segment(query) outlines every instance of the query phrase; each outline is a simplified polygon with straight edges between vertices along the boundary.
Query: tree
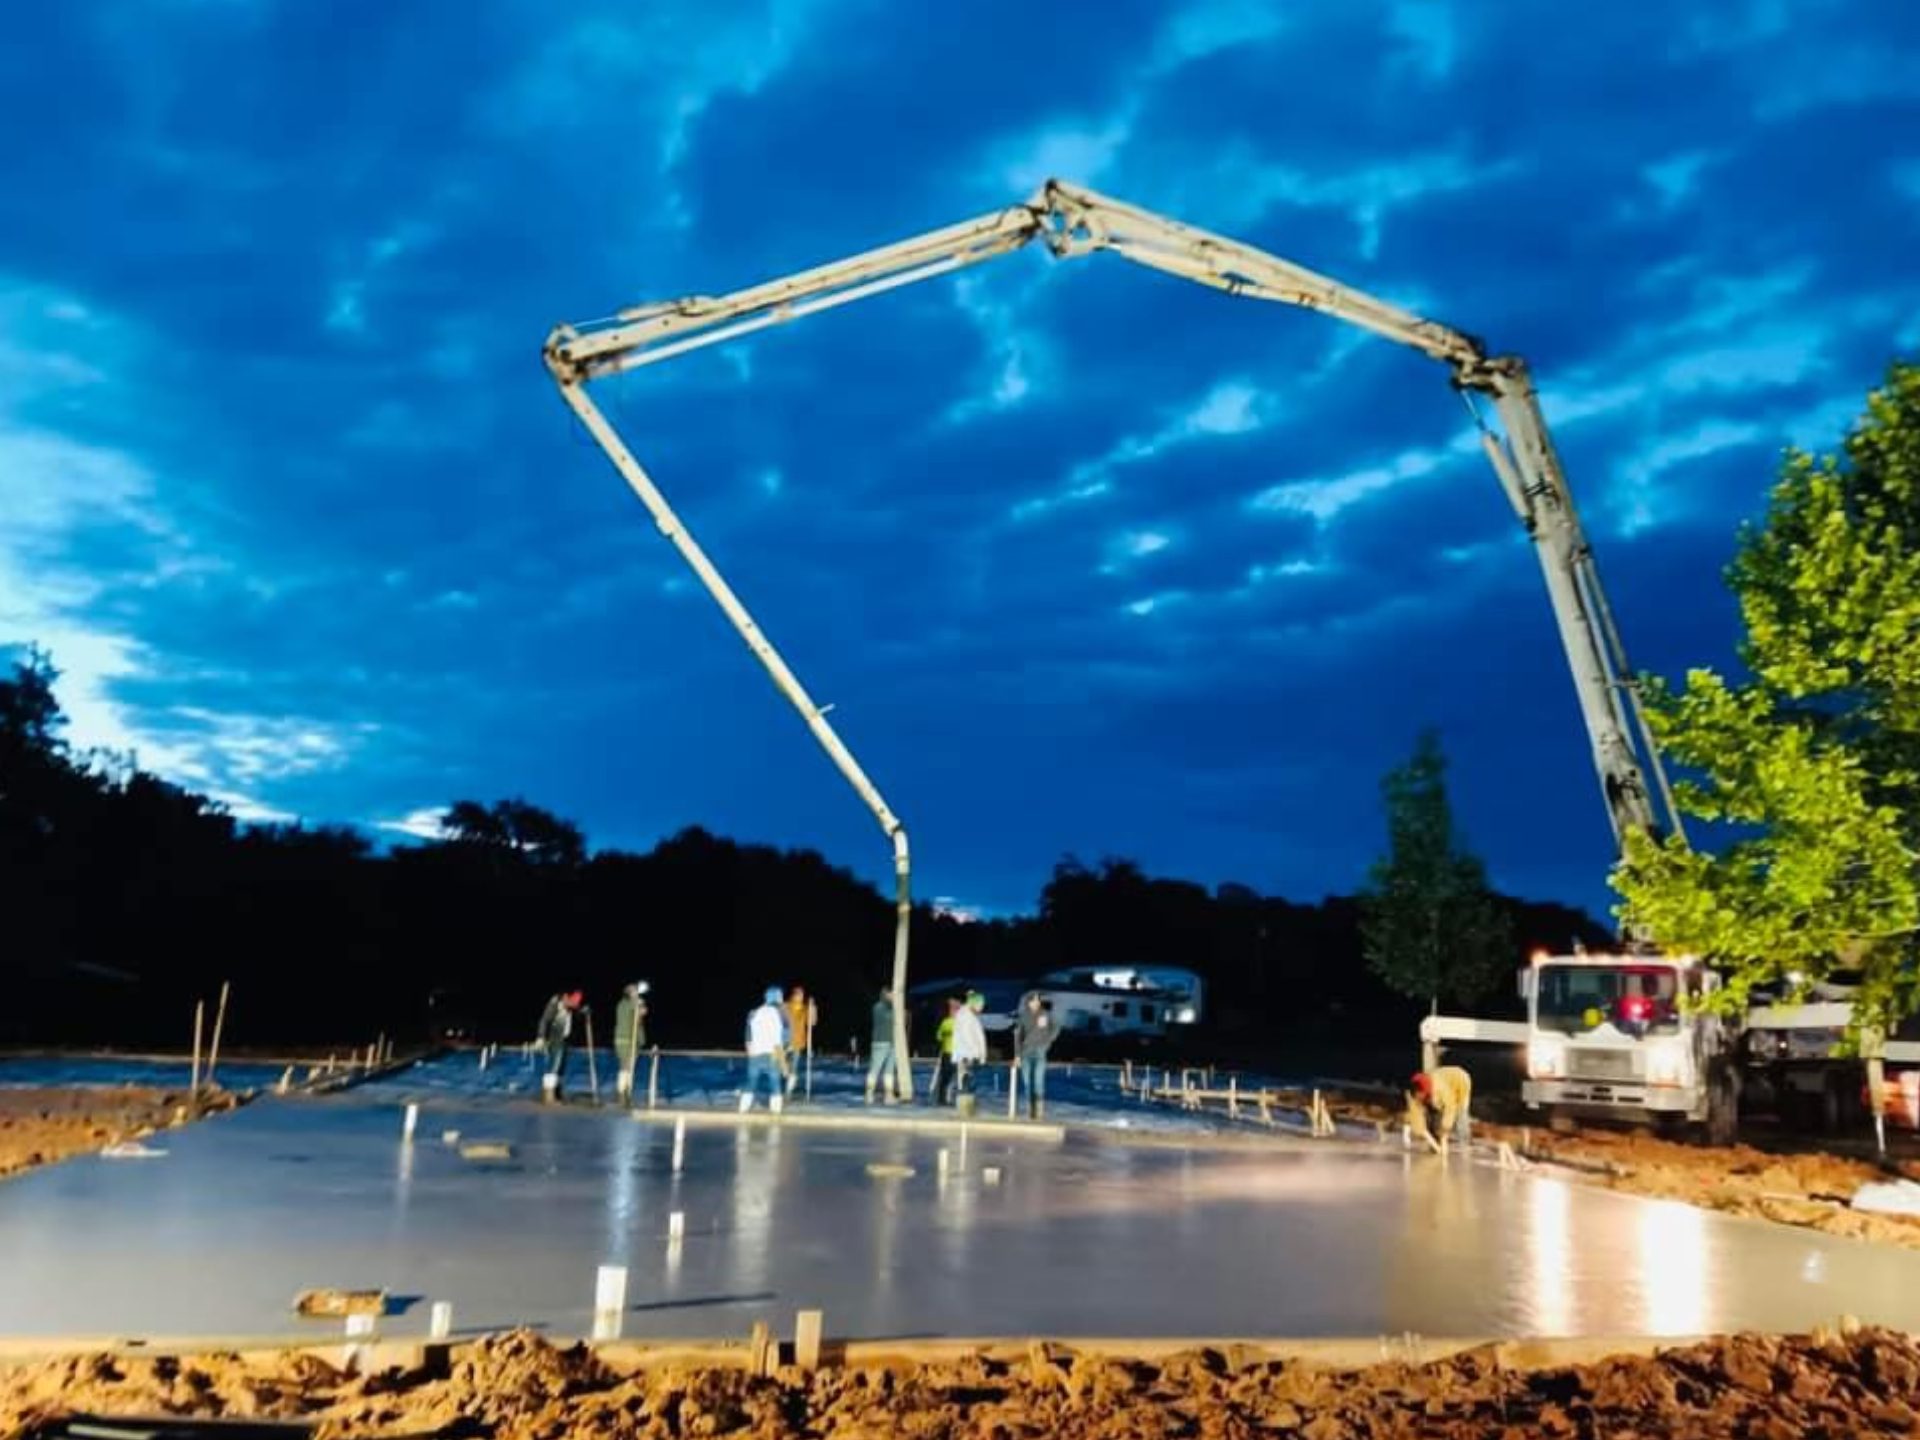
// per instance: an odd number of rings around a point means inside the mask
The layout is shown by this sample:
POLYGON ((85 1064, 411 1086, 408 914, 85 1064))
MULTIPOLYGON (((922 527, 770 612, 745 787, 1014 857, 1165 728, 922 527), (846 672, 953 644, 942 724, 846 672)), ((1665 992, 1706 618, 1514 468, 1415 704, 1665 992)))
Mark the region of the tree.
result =
POLYGON ((1689 773, 1677 794, 1682 811, 1709 822, 1721 844, 1716 853, 1694 852, 1678 837, 1634 839, 1614 876, 1621 916, 1669 949, 1710 955, 1729 976, 1721 1004, 1740 1009, 1758 984, 1807 984, 1838 971, 1860 971, 1857 1021, 1886 1025, 1920 1006, 1920 544, 1920 365, 1896 364, 1837 455, 1787 452, 1763 526, 1744 530, 1727 579, 1739 602, 1746 635, 1738 652, 1749 677, 1737 683, 1705 669, 1691 671, 1679 692, 1649 680, 1653 728, 1665 751, 1689 773))
POLYGON ((1422 732, 1407 763, 1388 772, 1382 783, 1389 837, 1387 853, 1372 867, 1369 886, 1362 896, 1361 938, 1368 965, 1387 986, 1411 998, 1469 1004, 1487 994, 1514 962, 1515 948, 1510 915, 1489 889, 1483 862, 1465 849, 1457 833, 1445 785, 1446 760, 1435 732, 1422 732))
POLYGON ((36 647, 28 647, 23 658, 15 659, 11 678, 0 682, 0 746, 15 754, 28 749, 47 755, 59 754, 64 748, 58 734, 66 723, 52 688, 60 676, 46 652, 36 647))
POLYGON ((441 829, 451 843, 512 853, 536 864, 576 867, 586 862, 585 838, 577 826, 521 799, 504 799, 489 807, 470 800, 455 801, 441 820, 441 829))

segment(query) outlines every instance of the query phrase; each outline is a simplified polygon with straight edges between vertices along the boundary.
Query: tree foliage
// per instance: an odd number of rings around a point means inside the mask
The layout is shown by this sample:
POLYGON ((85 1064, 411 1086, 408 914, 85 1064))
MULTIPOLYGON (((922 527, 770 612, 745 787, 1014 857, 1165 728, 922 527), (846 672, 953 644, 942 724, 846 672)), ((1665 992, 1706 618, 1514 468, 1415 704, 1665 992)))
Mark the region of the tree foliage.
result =
POLYGON ((1920 917, 1920 365, 1896 365, 1837 455, 1787 453, 1763 525, 1745 530, 1727 578, 1738 599, 1746 633, 1740 649, 1744 680, 1694 669, 1678 691, 1650 681, 1654 733, 1688 777, 1678 790, 1682 811, 1707 822, 1724 842, 1712 853, 1691 850, 1678 838, 1634 840, 1615 876, 1622 920, 1643 927, 1664 947, 1712 956, 1730 976, 1723 1004, 1744 1007, 1754 987, 1860 972, 1859 1018, 1887 1025, 1920 1005, 1916 930, 1920 917))
POLYGON ((1467 850, 1458 836, 1445 784, 1446 761, 1436 733, 1421 733, 1409 762, 1388 772, 1381 785, 1388 823, 1388 851, 1372 868, 1370 886, 1362 897, 1362 936, 1367 963, 1383 982, 1401 994, 1434 1002, 1472 1003, 1491 991, 1513 967, 1517 955, 1510 916, 1488 886, 1483 862, 1467 850))

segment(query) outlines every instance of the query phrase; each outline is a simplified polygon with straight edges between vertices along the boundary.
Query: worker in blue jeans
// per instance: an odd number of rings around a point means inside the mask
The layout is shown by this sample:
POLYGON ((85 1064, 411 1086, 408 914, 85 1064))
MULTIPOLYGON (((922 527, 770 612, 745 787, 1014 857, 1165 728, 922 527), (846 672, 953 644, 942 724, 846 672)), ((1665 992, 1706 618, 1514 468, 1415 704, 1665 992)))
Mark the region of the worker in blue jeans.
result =
POLYGON ((870 1030, 870 1061, 865 1084, 865 1099, 867 1104, 874 1104, 877 1094, 891 1104, 896 1098, 896 1083, 894 1071, 895 1012, 891 988, 882 988, 872 1008, 870 1030))
POLYGON ((1029 1118, 1040 1119, 1044 1111, 1048 1054, 1058 1035, 1058 1025, 1039 992, 1026 995, 1016 1022, 1016 1047, 1020 1085, 1025 1089, 1029 1118))
POLYGON ((766 1091, 770 1110, 776 1115, 782 1112, 784 1102, 783 1061, 788 1041, 788 1033, 782 1009, 782 991, 777 986, 766 989, 763 1004, 749 1014, 746 1035, 747 1069, 746 1083, 739 1097, 739 1113, 748 1113, 762 1090, 766 1091))

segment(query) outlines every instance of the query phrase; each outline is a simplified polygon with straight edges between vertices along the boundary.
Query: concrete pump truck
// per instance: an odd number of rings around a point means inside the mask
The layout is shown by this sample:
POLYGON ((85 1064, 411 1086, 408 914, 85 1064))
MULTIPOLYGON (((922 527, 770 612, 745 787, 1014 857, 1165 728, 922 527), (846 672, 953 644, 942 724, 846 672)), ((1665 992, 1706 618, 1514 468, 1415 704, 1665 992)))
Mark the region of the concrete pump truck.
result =
MULTIPOLYGON (((1464 402, 1494 475, 1534 546, 1574 683, 1606 814, 1618 844, 1631 832, 1658 834, 1678 826, 1671 794, 1595 564, 1524 360, 1491 353, 1474 338, 1244 243, 1175 221, 1071 183, 1052 180, 1025 201, 961 223, 719 297, 696 296, 637 305, 604 319, 556 327, 545 342, 545 365, 564 398, 873 815, 890 845, 896 879, 893 993, 907 995, 911 871, 906 829, 810 695, 587 391, 590 383, 909 284, 946 275, 1038 243, 1056 259, 1104 251, 1235 296, 1319 311, 1439 361, 1464 402)), ((1716 985, 1712 970, 1694 958, 1622 954, 1542 958, 1528 972, 1529 1020, 1524 1026, 1434 1016, 1422 1036, 1431 1047, 1451 1038, 1525 1043, 1529 1059, 1528 1105, 1675 1114, 1728 1135, 1737 1107, 1733 1030, 1690 1005, 1716 985)), ((896 1005, 898 1066, 903 1093, 910 1093, 905 1005, 896 1005)))

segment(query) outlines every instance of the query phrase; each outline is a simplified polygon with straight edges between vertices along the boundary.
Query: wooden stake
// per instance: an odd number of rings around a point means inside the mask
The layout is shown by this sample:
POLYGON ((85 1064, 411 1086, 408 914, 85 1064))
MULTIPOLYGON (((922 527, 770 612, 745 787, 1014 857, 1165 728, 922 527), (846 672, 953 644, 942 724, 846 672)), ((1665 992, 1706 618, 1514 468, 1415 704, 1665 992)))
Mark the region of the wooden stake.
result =
POLYGON ((660 1054, 658 1045, 652 1047, 648 1096, 648 1106, 650 1110, 657 1107, 660 1054))
POLYGON ((591 1097, 594 1104, 599 1104, 599 1095, 597 1077, 597 1063, 595 1055, 593 1027, 590 1008, 584 1008, 586 1035, 591 1097))
POLYGON ((1229 1092, 1228 1107, 1230 1116, 1238 1118, 1239 1110, 1237 1076, 1229 1076, 1229 1092))
POLYGON ((202 1033, 204 1024, 204 1001, 197 1001, 195 1009, 190 1089, 190 1099, 197 1101, 200 1090, 202 1033))
POLYGON ((211 1039, 205 1079, 207 1086, 211 1089, 216 1083, 215 1076, 230 988, 229 982, 223 981, 220 992, 211 1039))
POLYGON ((795 1342, 795 1365, 804 1372, 812 1372, 819 1368, 823 1323, 823 1312, 818 1310, 802 1310, 796 1315, 795 1342))
POLYGON ((762 1376, 770 1374, 775 1367, 772 1362, 774 1350, 770 1329, 765 1321, 755 1321, 750 1334, 748 1370, 751 1375, 762 1376))

